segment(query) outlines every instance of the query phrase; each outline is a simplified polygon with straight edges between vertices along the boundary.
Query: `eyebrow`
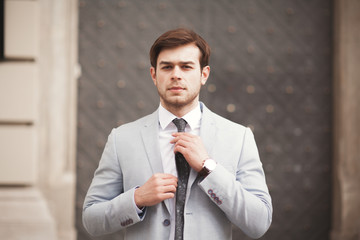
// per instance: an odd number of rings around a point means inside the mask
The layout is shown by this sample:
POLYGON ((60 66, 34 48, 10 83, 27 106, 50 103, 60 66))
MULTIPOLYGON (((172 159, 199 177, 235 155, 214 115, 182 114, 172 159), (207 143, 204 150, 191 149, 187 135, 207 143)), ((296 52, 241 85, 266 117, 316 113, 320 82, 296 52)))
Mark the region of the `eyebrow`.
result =
MULTIPOLYGON (((195 62, 191 61, 181 61, 178 63, 185 65, 189 65, 187 64, 191 65, 195 65, 195 62)), ((174 62, 168 61, 162 61, 158 64, 161 65, 165 65, 174 64, 174 62)))

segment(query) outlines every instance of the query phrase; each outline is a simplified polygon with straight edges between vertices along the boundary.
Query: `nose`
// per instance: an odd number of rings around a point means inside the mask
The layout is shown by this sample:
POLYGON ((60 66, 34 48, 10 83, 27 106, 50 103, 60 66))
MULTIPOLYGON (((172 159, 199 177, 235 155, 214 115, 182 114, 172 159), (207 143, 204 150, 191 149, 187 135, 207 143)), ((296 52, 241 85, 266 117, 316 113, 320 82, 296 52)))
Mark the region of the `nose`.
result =
POLYGON ((179 66, 175 66, 172 71, 171 79, 174 80, 180 80, 181 78, 181 70, 179 66))

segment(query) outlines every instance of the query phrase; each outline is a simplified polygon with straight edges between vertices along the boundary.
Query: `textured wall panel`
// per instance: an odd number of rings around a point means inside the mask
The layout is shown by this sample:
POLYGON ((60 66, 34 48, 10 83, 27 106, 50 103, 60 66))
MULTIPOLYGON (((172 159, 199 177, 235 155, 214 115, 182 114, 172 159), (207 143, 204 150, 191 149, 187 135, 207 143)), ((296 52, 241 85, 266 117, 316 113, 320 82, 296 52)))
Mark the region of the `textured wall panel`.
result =
MULTIPOLYGON (((212 47, 211 65, 212 69, 209 81, 202 91, 201 98, 209 108, 223 116, 252 128, 256 138, 273 200, 274 210, 273 223, 269 231, 262 239, 324 239, 328 239, 330 226, 331 172, 331 28, 332 15, 331 0, 268 0, 245 0, 241 1, 219 0, 148 1, 144 0, 121 1, 107 0, 80 0, 80 34, 79 38, 80 60, 83 71, 79 86, 79 110, 77 180, 77 224, 80 240, 91 239, 83 229, 81 221, 81 209, 84 198, 111 128, 136 119, 155 110, 160 101, 149 74, 148 50, 156 37, 168 29, 183 26, 192 28, 203 36, 212 47)), ((234 230, 234 239, 248 239, 238 230, 234 230)), ((95 239, 120 239, 122 234, 118 234, 95 239)))
POLYGON ((39 86, 37 75, 38 75, 37 64, 30 62, 25 63, 21 62, 0 63, 0 122, 21 122, 30 123, 36 120, 38 102, 36 97, 39 86))

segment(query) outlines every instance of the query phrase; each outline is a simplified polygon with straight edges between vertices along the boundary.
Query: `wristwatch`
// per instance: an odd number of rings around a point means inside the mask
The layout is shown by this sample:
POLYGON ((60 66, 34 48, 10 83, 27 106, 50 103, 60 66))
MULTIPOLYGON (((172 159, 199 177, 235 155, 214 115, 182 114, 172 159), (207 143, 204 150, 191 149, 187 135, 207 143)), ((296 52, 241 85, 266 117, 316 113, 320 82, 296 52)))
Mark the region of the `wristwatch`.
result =
POLYGON ((215 168, 217 164, 214 160, 209 158, 204 161, 203 166, 199 173, 200 176, 205 177, 212 172, 215 168))

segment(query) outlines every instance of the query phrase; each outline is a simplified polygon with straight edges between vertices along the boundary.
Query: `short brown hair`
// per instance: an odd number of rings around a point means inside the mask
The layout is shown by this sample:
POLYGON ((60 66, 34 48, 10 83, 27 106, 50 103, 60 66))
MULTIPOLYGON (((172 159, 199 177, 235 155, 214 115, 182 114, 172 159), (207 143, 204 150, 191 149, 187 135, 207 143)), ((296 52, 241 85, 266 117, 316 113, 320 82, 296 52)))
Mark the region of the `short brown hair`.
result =
POLYGON ((157 61, 158 56, 163 49, 169 49, 188 44, 193 43, 200 49, 201 55, 199 60, 201 69, 209 64, 210 52, 210 48, 206 41, 199 35, 193 31, 185 28, 179 28, 172 30, 168 31, 163 34, 155 41, 150 50, 150 60, 151 66, 156 69, 157 61))

